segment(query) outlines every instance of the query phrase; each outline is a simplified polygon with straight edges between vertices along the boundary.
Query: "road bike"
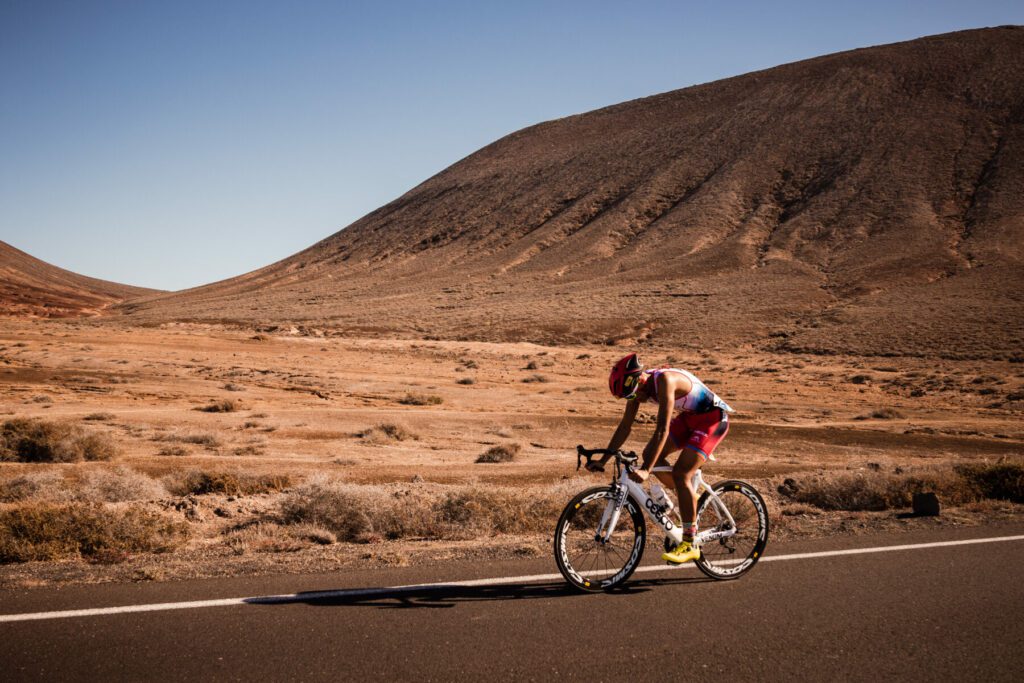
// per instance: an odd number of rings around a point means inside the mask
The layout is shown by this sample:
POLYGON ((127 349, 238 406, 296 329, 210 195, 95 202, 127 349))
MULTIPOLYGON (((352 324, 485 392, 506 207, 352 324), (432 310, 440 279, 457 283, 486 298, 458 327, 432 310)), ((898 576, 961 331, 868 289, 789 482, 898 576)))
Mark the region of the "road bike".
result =
MULTIPOLYGON (((577 471, 584 457, 588 466, 595 455, 612 455, 615 461, 611 485, 588 488, 575 496, 564 509, 555 529, 554 552, 558 568, 568 583, 583 591, 608 591, 626 582, 641 562, 647 541, 645 513, 665 535, 664 546, 668 551, 682 542, 682 529, 670 517, 665 506, 655 501, 642 486, 629 476, 638 460, 636 453, 577 447, 577 471)), ((698 533, 695 540, 702 553, 694 563, 708 577, 718 580, 734 580, 752 569, 763 554, 768 539, 769 519, 765 502, 754 486, 742 481, 726 480, 708 486, 699 469, 694 476, 694 488, 699 494, 697 510, 698 533)))

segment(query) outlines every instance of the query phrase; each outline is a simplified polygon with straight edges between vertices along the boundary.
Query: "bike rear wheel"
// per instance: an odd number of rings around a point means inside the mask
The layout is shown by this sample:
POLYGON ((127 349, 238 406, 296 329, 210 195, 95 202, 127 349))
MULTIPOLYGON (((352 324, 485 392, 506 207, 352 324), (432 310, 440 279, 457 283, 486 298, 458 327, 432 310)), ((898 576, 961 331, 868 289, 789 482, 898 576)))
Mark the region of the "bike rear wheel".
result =
MULTIPOLYGON (((718 580, 732 580, 748 572, 762 556, 768 539, 769 521, 766 505, 758 491, 744 481, 728 480, 716 483, 712 488, 724 504, 735 522, 736 533, 724 538, 704 542, 701 546, 701 557, 694 562, 705 575, 718 580)), ((732 528, 732 523, 706 491, 698 501, 697 521, 700 531, 725 531, 732 528)))
POLYGON ((595 487, 584 491, 572 499, 561 514, 555 530, 554 553, 559 570, 567 582, 579 590, 593 592, 610 590, 626 581, 632 574, 642 559, 646 537, 646 523, 640 508, 632 498, 627 498, 611 537, 603 541, 599 528, 606 512, 615 505, 617 493, 612 487, 595 487))

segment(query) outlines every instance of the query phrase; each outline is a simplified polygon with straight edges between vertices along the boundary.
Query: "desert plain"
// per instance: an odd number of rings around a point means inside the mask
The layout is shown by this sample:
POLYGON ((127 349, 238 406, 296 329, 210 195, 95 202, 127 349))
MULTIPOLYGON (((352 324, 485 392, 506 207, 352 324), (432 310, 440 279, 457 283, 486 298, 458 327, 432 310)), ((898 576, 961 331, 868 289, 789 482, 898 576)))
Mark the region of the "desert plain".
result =
MULTIPOLYGON (((143 328, 93 320, 5 320, 0 330, 0 420, 33 419, 103 438, 99 460, 74 462, 0 462, 0 508, 63 510, 92 506, 143 511, 175 529, 141 552, 117 543, 61 550, 55 546, 39 547, 0 567, 0 586, 76 581, 147 580, 447 561, 477 557, 538 556, 550 552, 551 532, 561 506, 577 491, 608 478, 576 472, 575 446, 604 447, 620 416, 623 405, 606 391, 607 368, 628 349, 607 345, 562 345, 372 338, 291 327, 262 332, 231 325, 172 323, 143 328), (509 462, 476 462, 493 448, 509 462)), ((1019 358, 976 361, 771 353, 751 347, 699 352, 649 346, 637 349, 649 365, 667 364, 693 370, 737 409, 729 434, 705 471, 709 480, 738 477, 754 482, 769 500, 775 538, 935 525, 974 525, 1021 514, 1022 505, 979 493, 955 472, 958 465, 1019 471, 1024 462, 1024 367, 1019 358), (939 517, 909 516, 909 494, 921 490, 937 490, 943 508, 939 517)), ((644 408, 627 447, 640 450, 651 432, 652 410, 644 408)))

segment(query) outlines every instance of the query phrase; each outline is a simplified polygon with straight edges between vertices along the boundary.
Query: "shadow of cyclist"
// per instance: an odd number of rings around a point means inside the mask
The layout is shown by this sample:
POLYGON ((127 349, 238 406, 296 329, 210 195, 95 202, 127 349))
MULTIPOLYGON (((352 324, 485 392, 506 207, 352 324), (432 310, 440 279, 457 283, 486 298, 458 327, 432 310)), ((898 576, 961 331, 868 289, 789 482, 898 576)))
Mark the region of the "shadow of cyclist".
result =
MULTIPOLYGON (((492 601, 585 597, 589 594, 574 590, 567 584, 560 582, 544 584, 511 584, 492 586, 473 586, 445 585, 302 592, 292 596, 273 596, 247 599, 245 603, 259 605, 304 604, 321 607, 363 606, 384 609, 433 608, 451 608, 461 603, 492 601)), ((615 596, 628 596, 646 592, 658 586, 710 582, 706 577, 688 577, 685 578, 636 580, 604 595, 615 596)))

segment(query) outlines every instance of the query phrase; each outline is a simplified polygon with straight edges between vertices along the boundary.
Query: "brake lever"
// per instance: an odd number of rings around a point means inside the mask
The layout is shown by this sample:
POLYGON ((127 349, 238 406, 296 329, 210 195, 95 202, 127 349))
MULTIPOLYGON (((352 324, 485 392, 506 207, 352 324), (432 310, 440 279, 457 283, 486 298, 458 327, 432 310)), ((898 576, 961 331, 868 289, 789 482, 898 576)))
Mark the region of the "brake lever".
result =
POLYGON ((576 471, 580 469, 582 462, 582 458, 586 457, 586 462, 584 466, 587 471, 594 472, 605 472, 604 466, 595 464, 592 460, 595 454, 586 450, 582 445, 577 445, 577 464, 576 471))

